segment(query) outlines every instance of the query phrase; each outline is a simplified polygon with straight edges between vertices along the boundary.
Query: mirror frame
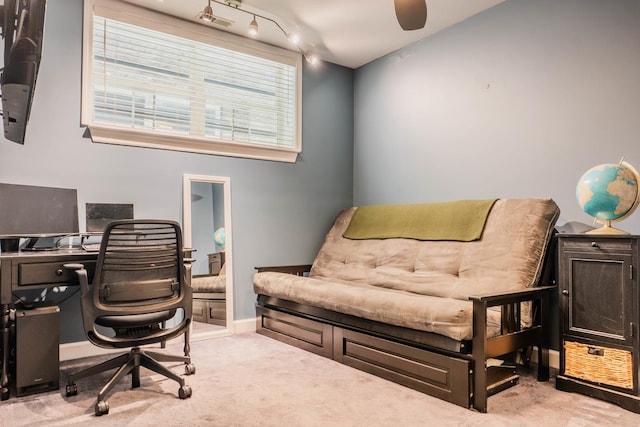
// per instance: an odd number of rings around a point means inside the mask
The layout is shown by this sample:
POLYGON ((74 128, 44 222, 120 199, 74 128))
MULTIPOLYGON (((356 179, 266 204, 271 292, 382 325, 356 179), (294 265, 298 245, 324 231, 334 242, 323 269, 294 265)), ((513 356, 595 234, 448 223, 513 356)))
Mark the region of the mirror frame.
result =
POLYGON ((233 260, 232 237, 231 206, 231 200, 230 177, 190 174, 183 174, 183 243, 186 248, 191 248, 192 242, 192 233, 191 184, 194 182, 201 182, 215 184, 223 184, 224 216, 225 238, 225 264, 227 264, 226 273, 226 324, 224 329, 208 332, 195 333, 191 335, 192 340, 197 340, 230 335, 233 334, 234 327, 233 324, 234 319, 233 312, 233 260))

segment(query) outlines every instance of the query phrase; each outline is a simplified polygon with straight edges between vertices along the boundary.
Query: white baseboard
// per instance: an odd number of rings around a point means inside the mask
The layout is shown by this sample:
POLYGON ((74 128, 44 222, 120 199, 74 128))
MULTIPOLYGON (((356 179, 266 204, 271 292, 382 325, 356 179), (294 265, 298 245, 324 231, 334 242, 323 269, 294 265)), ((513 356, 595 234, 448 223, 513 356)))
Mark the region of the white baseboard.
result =
MULTIPOLYGON (((550 349, 552 350, 549 350, 549 364, 550 368, 555 369, 559 369, 559 351, 550 349)), ((532 355, 531 361, 535 363, 537 363, 537 351, 534 351, 532 355)))
MULTIPOLYGON (((249 319, 245 319, 234 322, 234 328, 233 333, 237 333, 254 332, 256 331, 257 318, 251 318, 249 319)), ((551 349, 549 351, 549 364, 550 368, 555 369, 559 369, 559 351, 551 349)), ((531 360, 533 363, 537 363, 537 348, 534 349, 531 360)))
POLYGON ((551 350, 549 351, 550 367, 555 369, 559 369, 559 351, 555 350, 551 350))
POLYGON ((63 361, 93 356, 116 353, 123 352, 123 349, 104 349, 96 346, 87 341, 83 341, 79 342, 60 344, 60 361, 63 361))
MULTIPOLYGON (((120 352, 123 350, 109 350, 100 348, 93 345, 87 341, 64 344, 60 345, 60 361, 71 360, 86 357, 120 352)), ((249 318, 234 321, 232 330, 219 331, 211 334, 202 334, 198 337, 194 337, 193 341, 212 338, 218 336, 226 336, 232 334, 248 333, 256 331, 256 318, 249 318)), ((555 369, 559 369, 559 352, 556 350, 549 350, 549 363, 551 368, 555 369)), ((532 353, 532 362, 537 363, 537 350, 532 353)))
MULTIPOLYGON (((233 333, 237 333, 256 332, 256 326, 257 318, 248 318, 250 319, 245 319, 234 322, 234 326, 233 333)), ((559 369, 559 351, 550 349, 549 352, 549 362, 550 368, 559 369)), ((533 351, 532 356, 532 362, 537 364, 537 351, 533 351)))
MULTIPOLYGON (((60 344, 60 361, 72 360, 92 356, 117 353, 123 352, 123 349, 104 349, 96 346, 87 341, 81 341, 72 343, 60 344)), ((191 341, 198 341, 200 340, 240 333, 255 332, 256 328, 256 318, 250 318, 234 321, 232 330, 224 330, 201 334, 197 336, 192 337, 191 341)), ((180 340, 183 338, 179 337, 175 340, 180 340)))
POLYGON ((256 326, 257 318, 249 318, 245 319, 234 321, 233 328, 233 333, 241 333, 256 332, 256 326))

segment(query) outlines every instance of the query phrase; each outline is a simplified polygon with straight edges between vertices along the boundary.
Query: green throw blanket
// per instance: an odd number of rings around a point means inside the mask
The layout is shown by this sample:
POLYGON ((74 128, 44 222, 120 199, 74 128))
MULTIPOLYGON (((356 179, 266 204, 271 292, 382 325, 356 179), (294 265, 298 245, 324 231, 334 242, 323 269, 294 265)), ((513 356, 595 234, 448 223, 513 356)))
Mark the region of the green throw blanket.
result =
POLYGON ((405 238, 420 240, 438 240, 471 241, 480 239, 488 215, 496 199, 490 200, 465 200, 446 202, 414 204, 364 206, 357 208, 343 237, 351 239, 372 239, 405 238))

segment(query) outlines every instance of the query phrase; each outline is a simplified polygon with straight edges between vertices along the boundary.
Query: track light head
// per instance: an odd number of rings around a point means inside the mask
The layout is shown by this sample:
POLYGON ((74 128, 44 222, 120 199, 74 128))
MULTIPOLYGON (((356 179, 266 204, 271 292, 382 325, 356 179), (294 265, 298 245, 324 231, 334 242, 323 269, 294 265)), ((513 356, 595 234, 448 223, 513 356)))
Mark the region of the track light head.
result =
POLYGON ((258 24, 256 20, 256 16, 254 15, 253 19, 250 24, 249 26, 249 30, 248 31, 250 36, 254 37, 257 36, 258 32, 258 24))
POLYGON ((213 9, 212 9, 210 0, 209 0, 208 4, 204 8, 201 14, 200 19, 210 22, 213 22, 215 18, 213 14, 213 9))
POLYGON ((300 39, 299 35, 295 33, 292 33, 288 35, 288 40, 293 44, 297 46, 300 40, 300 39))

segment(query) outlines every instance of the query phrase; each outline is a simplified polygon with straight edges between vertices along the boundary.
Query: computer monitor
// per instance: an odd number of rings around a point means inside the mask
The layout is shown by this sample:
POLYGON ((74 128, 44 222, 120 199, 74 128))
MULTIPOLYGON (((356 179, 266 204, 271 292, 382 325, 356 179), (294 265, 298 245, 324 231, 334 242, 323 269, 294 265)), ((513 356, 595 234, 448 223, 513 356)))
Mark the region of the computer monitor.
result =
POLYGON ((78 216, 77 189, 71 189, 0 183, 0 241, 3 251, 17 250, 20 238, 36 238, 72 235, 79 233, 78 216))
POLYGON ((112 221, 124 219, 134 219, 134 204, 103 203, 86 203, 86 229, 87 233, 102 233, 107 225, 112 221))

